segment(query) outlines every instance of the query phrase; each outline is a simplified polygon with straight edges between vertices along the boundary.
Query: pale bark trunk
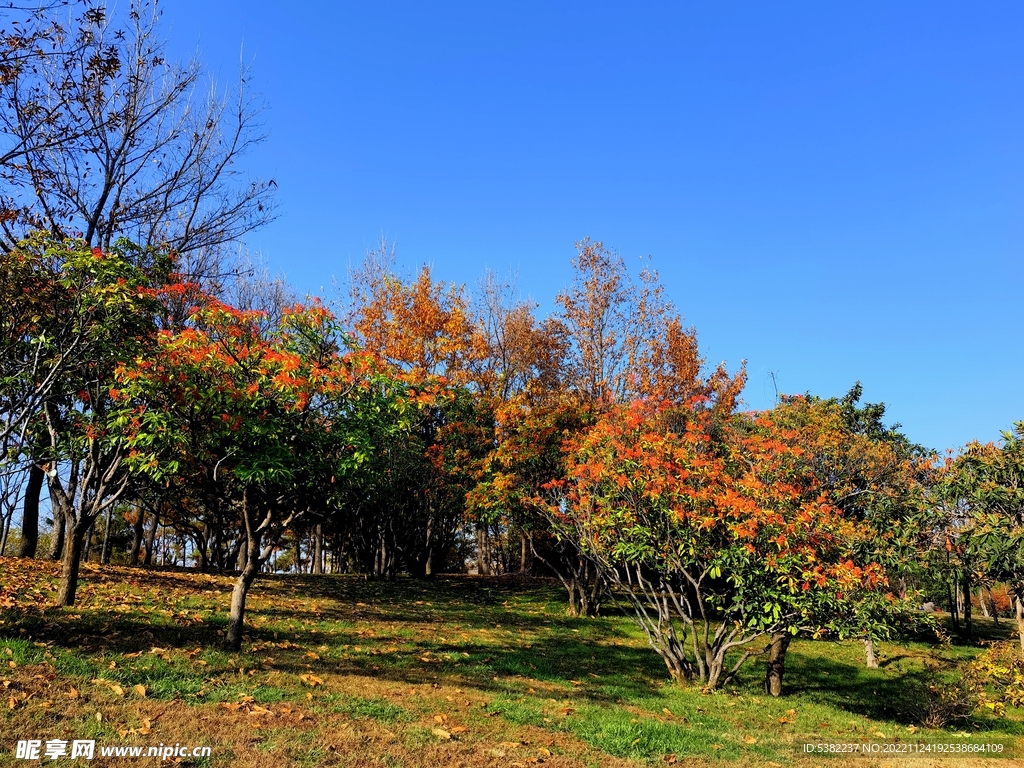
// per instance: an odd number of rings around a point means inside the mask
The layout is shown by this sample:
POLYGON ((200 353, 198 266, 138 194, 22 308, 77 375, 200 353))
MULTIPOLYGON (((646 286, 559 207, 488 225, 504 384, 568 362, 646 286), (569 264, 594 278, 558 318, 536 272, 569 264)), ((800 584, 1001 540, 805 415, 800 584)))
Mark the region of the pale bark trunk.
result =
POLYGON ((1018 595, 1015 599, 1016 619, 1021 648, 1022 655, 1024 655, 1024 604, 1018 595))
POLYGON ((490 563, 489 540, 486 527, 482 525, 477 527, 478 571, 479 575, 491 575, 490 563))
POLYGON ((864 641, 866 667, 870 669, 877 669, 879 665, 877 659, 873 642, 870 638, 865 638, 864 641))

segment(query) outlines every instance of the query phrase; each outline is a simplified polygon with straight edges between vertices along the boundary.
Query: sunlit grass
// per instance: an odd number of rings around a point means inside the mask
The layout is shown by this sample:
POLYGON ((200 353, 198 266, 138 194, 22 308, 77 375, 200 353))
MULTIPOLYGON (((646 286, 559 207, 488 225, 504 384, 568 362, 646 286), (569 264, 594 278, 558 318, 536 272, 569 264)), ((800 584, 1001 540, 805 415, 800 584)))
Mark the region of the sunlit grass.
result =
MULTIPOLYGON (((820 764, 822 759, 802 754, 803 743, 827 741, 999 742, 1014 747, 1024 733, 1018 714, 999 719, 983 714, 945 730, 928 730, 907 720, 905 705, 927 663, 951 664, 980 652, 978 645, 881 644, 881 669, 866 670, 860 644, 794 641, 787 665, 787 696, 776 700, 762 694, 763 659, 753 658, 729 688, 711 694, 670 683, 663 664, 628 617, 572 618, 565 614, 560 590, 554 583, 456 577, 376 583, 341 576, 260 578, 252 593, 243 653, 221 651, 231 580, 229 576, 122 568, 86 569, 80 604, 69 610, 48 609, 38 597, 52 593, 56 568, 9 559, 0 561, 0 588, 22 601, 0 615, 0 675, 15 703, 3 711, 0 732, 37 738, 96 738, 105 743, 147 743, 193 740, 216 748, 210 765, 255 764, 445 765, 456 759, 466 765, 491 765, 499 759, 583 766, 658 762, 673 755, 714 764, 820 764)), ((999 636, 1010 629, 981 619, 982 634, 999 636)), ((9 754, 14 742, 0 745, 0 764, 9 754)))

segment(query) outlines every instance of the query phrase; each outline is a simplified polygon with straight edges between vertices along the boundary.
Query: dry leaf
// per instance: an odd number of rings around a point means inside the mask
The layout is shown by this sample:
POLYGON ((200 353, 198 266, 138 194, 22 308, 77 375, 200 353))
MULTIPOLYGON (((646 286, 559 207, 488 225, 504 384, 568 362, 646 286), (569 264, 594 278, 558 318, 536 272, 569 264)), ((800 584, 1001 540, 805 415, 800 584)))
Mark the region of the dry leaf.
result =
POLYGON ((147 695, 147 690, 145 686, 141 684, 137 684, 133 687, 133 691, 137 696, 145 698, 147 695))
POLYGON ((112 683, 110 686, 112 692, 118 696, 123 697, 125 693, 123 687, 116 683, 112 683))
POLYGON ((77 689, 72 686, 68 693, 69 698, 73 699, 77 699, 80 695, 77 689))
POLYGON ((97 711, 94 716, 96 721, 98 722, 102 722, 103 718, 101 712, 97 711))
POLYGON ((753 744, 757 743, 757 739, 750 735, 748 735, 743 738, 743 741, 747 744, 753 744))
POLYGON ((432 733, 439 738, 445 740, 449 740, 452 738, 451 733, 443 729, 439 728, 432 729, 432 733))
POLYGON ((662 710, 663 713, 669 716, 674 716, 672 712, 667 707, 663 707, 662 710))
POLYGON ((677 762, 677 758, 676 754, 668 754, 663 757, 663 762, 670 764, 674 764, 677 762))
POLYGON ((313 687, 324 684, 324 680, 314 675, 310 674, 304 674, 299 676, 301 681, 310 686, 313 687))
POLYGON ((434 720, 439 723, 442 724, 447 721, 448 717, 446 714, 442 713, 434 716, 434 720))
POLYGON ((464 733, 468 731, 468 727, 464 726, 455 726, 448 729, 454 734, 459 734, 464 733))
POLYGON ((538 751, 541 755, 548 757, 552 754, 550 750, 544 747, 542 747, 538 749, 538 751))
POLYGON ((17 705, 17 701, 15 697, 11 695, 8 699, 8 708, 10 709, 14 709, 17 705))

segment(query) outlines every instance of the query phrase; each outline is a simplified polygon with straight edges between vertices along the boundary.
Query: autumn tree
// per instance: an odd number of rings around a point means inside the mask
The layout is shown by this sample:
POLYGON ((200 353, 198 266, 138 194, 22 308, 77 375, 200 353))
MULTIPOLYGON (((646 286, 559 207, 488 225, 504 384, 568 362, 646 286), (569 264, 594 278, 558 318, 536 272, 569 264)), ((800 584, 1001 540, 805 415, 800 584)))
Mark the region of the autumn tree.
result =
POLYGON ((354 351, 329 312, 319 306, 297 306, 284 313, 280 326, 270 335, 262 333, 259 313, 243 312, 208 297, 202 300, 185 328, 160 331, 154 354, 140 357, 121 368, 118 396, 140 409, 130 441, 132 465, 156 479, 199 476, 200 486, 213 487, 236 508, 244 534, 240 573, 233 589, 225 646, 238 651, 242 638, 246 601, 250 587, 285 532, 300 518, 314 513, 322 497, 316 491, 335 483, 352 467, 363 461, 350 428, 356 392, 373 389, 377 373, 373 359, 354 351))
POLYGON ((9 139, 0 158, 0 202, 5 213, 0 227, 8 250, 29 230, 42 229, 60 237, 76 233, 88 244, 108 249, 119 236, 144 245, 160 246, 180 255, 182 271, 195 273, 209 269, 218 249, 265 222, 273 215, 272 183, 245 179, 236 162, 263 139, 259 102, 248 95, 245 70, 233 92, 204 86, 204 69, 196 58, 182 65, 168 60, 159 32, 160 6, 157 2, 130 2, 124 20, 111 16, 104 7, 80 2, 74 6, 79 15, 67 24, 57 12, 35 14, 6 42, 7 54, 0 83, 0 124, 9 139))
POLYGON ((634 616, 675 680, 700 682, 710 689, 726 684, 751 654, 750 642, 779 633, 822 632, 834 618, 833 608, 850 590, 883 588, 885 575, 878 563, 858 561, 857 545, 872 534, 869 527, 840 513, 823 495, 807 493, 815 478, 802 471, 799 450, 758 429, 731 440, 716 439, 711 409, 694 409, 683 430, 675 431, 680 418, 653 404, 638 401, 609 411, 595 426, 570 444, 568 480, 551 484, 547 509, 561 535, 570 537, 616 587, 613 596, 631 605, 634 616), (727 667, 725 655, 734 650, 740 653, 737 663, 727 667))
MULTIPOLYGON (((38 236, 20 245, 13 255, 28 262, 47 266, 41 273, 50 279, 41 293, 50 303, 51 314, 36 316, 34 328, 22 332, 34 359, 48 361, 42 368, 56 375, 30 424, 28 437, 36 466, 45 471, 55 519, 63 523, 62 571, 57 604, 74 605, 79 566, 86 535, 98 517, 121 498, 128 484, 127 449, 121 426, 125 413, 111 392, 116 367, 145 348, 155 333, 159 306, 154 297, 153 284, 164 280, 160 256, 154 261, 140 254, 133 245, 122 243, 108 253, 75 240, 54 241, 38 236), (150 269, 141 269, 138 264, 149 261, 150 269), (69 346, 76 354, 67 356, 69 346)), ((22 372, 29 388, 36 386, 31 377, 32 368, 22 372)))

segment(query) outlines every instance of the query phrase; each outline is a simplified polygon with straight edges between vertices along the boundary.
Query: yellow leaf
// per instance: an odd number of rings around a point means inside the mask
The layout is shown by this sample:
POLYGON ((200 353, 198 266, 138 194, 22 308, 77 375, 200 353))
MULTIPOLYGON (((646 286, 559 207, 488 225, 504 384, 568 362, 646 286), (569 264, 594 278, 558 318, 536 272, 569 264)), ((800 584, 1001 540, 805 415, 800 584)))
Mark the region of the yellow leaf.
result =
POLYGON ((307 651, 303 656, 312 660, 317 660, 320 658, 319 655, 312 651, 307 651))
POLYGON ((314 675, 310 674, 300 674, 300 680, 311 687, 315 687, 324 684, 324 680, 314 675))
POLYGON ((14 709, 17 705, 17 701, 15 697, 11 695, 8 699, 8 708, 10 709, 14 709))
POLYGON ((662 710, 663 713, 671 717, 674 714, 667 707, 663 707, 662 710))
POLYGON ((441 713, 434 716, 434 720, 439 723, 442 724, 447 721, 448 717, 446 714, 441 713))
POLYGON ((542 755, 546 757, 550 757, 552 753, 551 752, 550 750, 544 747, 538 748, 538 752, 542 755))
POLYGON ((116 683, 111 683, 110 687, 113 693, 120 697, 123 697, 125 692, 122 686, 116 683))
POLYGON ((98 722, 102 722, 103 718, 101 712, 97 711, 94 716, 96 721, 98 722))
POLYGON ((468 727, 464 726, 455 726, 448 729, 454 734, 458 734, 463 733, 468 731, 468 727))
POLYGON ((141 684, 137 684, 133 687, 133 691, 137 696, 145 698, 147 695, 147 690, 145 686, 141 684))
POLYGON ((432 729, 432 733, 439 738, 445 740, 449 740, 452 738, 451 733, 443 729, 439 728, 432 729))
POLYGON ((77 699, 80 695, 77 689, 72 686, 68 693, 69 698, 73 699, 77 699))
POLYGON ((753 744, 757 743, 757 739, 752 736, 748 735, 744 737, 743 741, 748 744, 753 744))

